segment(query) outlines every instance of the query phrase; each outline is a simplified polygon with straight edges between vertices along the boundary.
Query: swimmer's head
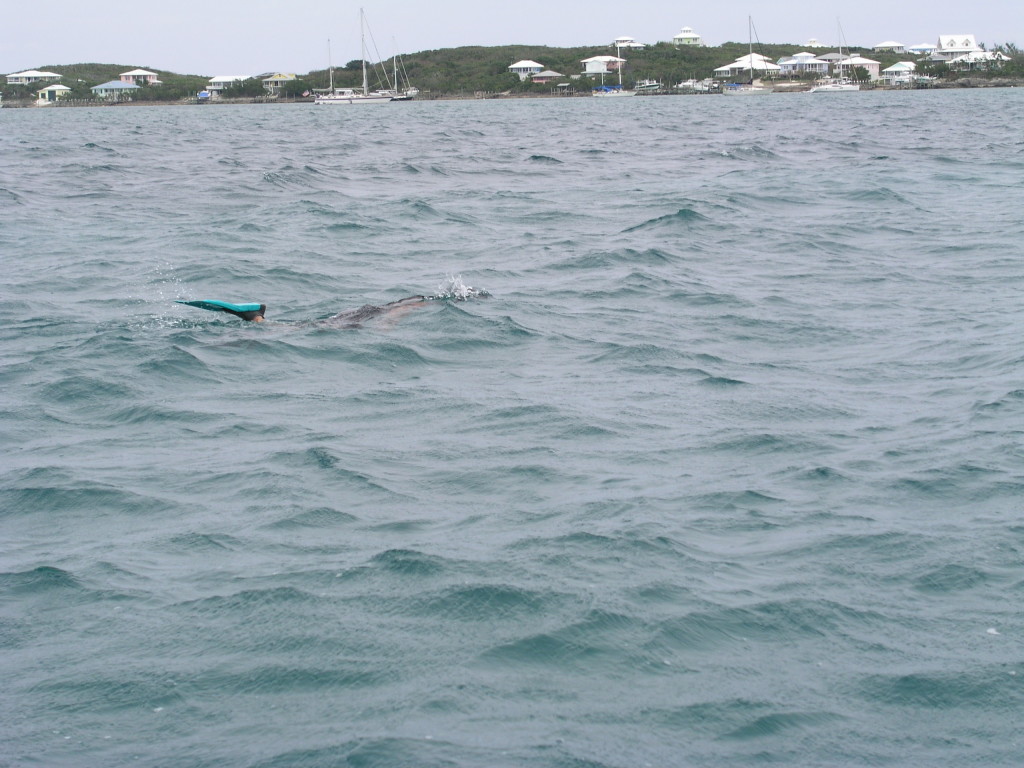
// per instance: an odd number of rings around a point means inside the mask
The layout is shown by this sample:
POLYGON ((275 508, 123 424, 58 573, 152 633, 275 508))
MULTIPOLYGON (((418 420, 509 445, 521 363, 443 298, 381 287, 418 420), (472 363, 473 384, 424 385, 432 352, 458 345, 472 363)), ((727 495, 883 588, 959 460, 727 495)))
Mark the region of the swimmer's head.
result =
POLYGON ((244 320, 251 322, 264 322, 265 319, 266 305, 261 303, 258 310, 235 313, 244 320))

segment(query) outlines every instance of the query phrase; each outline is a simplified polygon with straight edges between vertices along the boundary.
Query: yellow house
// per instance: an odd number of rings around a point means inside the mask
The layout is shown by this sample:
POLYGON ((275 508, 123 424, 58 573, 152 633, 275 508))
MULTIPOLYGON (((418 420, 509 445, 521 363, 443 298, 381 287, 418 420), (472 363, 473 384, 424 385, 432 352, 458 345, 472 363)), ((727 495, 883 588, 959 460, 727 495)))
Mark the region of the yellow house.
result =
POLYGON ((73 90, 69 87, 61 84, 53 84, 37 92, 37 103, 50 104, 68 95, 73 90))
POLYGON ((288 83, 296 80, 297 76, 293 73, 276 73, 266 77, 262 78, 262 82, 265 89, 271 94, 276 95, 280 93, 283 86, 288 83))

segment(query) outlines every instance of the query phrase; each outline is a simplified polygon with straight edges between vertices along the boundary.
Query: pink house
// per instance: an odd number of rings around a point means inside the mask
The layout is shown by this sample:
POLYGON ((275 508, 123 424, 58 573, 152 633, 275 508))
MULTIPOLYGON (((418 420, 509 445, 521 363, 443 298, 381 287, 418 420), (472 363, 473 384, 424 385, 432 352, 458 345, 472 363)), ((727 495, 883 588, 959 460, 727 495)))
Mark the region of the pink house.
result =
POLYGON ((118 76, 121 82, 130 83, 137 85, 150 84, 160 84, 161 82, 157 73, 148 71, 143 69, 137 69, 122 73, 118 76))

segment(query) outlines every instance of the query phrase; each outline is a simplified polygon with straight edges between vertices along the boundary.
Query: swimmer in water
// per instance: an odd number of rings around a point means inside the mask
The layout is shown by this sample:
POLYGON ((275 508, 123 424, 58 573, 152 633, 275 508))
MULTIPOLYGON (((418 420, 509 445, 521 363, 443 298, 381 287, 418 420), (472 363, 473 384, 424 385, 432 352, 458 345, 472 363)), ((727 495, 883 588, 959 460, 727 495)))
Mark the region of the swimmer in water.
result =
MULTIPOLYGON (((317 323, 344 328, 358 328, 364 321, 379 317, 388 317, 396 319, 417 307, 425 305, 431 298, 420 295, 405 298, 379 306, 367 304, 356 309, 342 311, 317 323)), ((235 304, 219 301, 177 301, 181 303, 213 311, 223 311, 249 322, 260 323, 265 322, 266 304, 235 304)))

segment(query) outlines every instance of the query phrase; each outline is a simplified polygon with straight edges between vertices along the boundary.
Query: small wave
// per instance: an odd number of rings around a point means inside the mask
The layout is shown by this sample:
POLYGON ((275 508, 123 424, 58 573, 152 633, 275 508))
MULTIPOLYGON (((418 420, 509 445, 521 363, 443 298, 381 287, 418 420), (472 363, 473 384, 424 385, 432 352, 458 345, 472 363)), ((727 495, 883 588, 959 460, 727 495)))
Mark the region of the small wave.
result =
POLYGON ((915 588, 920 591, 941 594, 963 591, 985 584, 989 579, 988 575, 980 569, 952 564, 949 564, 929 572, 917 578, 914 583, 915 588))
POLYGON ((848 199, 860 201, 886 203, 896 203, 909 204, 907 198, 894 190, 886 187, 879 187, 872 189, 864 189, 847 192, 841 194, 848 199))
POLYGON ((136 514, 159 514, 168 512, 172 507, 168 502, 104 484, 86 482, 76 486, 65 488, 43 487, 25 487, 2 491, 3 502, 1 515, 17 513, 28 514, 44 511, 48 514, 73 512, 77 514, 108 514, 112 512, 136 514))
POLYGON ((187 554, 215 551, 238 551, 242 546, 242 542, 234 537, 224 534, 210 534, 188 533, 173 536, 168 542, 172 547, 187 554))
POLYGON ((0 585, 6 593, 19 595, 43 593, 56 589, 63 589, 80 590, 81 586, 77 580, 70 572, 52 566, 41 566, 29 571, 4 573, 0 575, 0 585))
POLYGON ((629 233, 664 227, 675 227, 679 225, 689 226, 695 223, 709 221, 708 218, 690 208, 682 208, 671 214, 668 214, 651 219, 623 230, 624 233, 629 233))
POLYGON ((314 177, 322 174, 307 166, 300 169, 292 167, 287 167, 279 171, 267 171, 263 173, 262 180, 279 188, 311 188, 314 177))
POLYGON ((375 555, 372 559, 373 563, 384 570, 400 575, 422 577, 439 575, 449 570, 447 562, 442 558, 413 550, 395 549, 390 549, 375 555))
POLYGON ((831 724, 836 721, 846 719, 841 715, 825 712, 784 712, 764 715, 725 734, 722 738, 739 740, 756 739, 781 735, 791 738, 797 735, 793 732, 816 730, 821 726, 831 724))
POLYGON ((720 376, 708 375, 698 383, 705 386, 718 387, 748 386, 748 382, 724 376, 720 376))
POLYGON ((631 665, 642 663, 641 655, 635 653, 630 643, 622 642, 625 638, 641 628, 642 623, 639 619, 619 613, 600 610, 590 610, 580 620, 550 632, 537 633, 490 648, 483 652, 481 657, 490 663, 495 661, 515 664, 528 664, 542 666, 556 665, 601 664, 606 668, 608 664, 618 661, 631 665))
POLYGON ((119 401, 130 397, 134 394, 129 388, 114 382, 105 381, 88 376, 71 376, 44 387, 42 394, 48 402, 76 405, 95 403, 97 399, 103 398, 112 401, 119 401))
POLYGON ((296 611, 300 605, 317 602, 318 598, 295 587, 283 587, 244 590, 230 595, 218 595, 179 602, 178 607, 201 613, 217 616, 232 615, 236 612, 244 614, 265 609, 284 612, 296 611))
POLYGON ((356 516, 328 507, 319 507, 314 509, 306 510, 268 524, 267 528, 287 530, 292 529, 315 528, 328 528, 347 524, 357 520, 356 516))
POLYGON ((0 187, 0 197, 10 203, 19 205, 23 204, 22 198, 16 193, 6 188, 0 187))
POLYGON ((778 158, 777 154, 758 145, 753 145, 749 146, 739 147, 719 151, 719 155, 724 157, 740 159, 773 159, 778 158))
POLYGON ((530 161, 545 164, 563 164, 561 160, 545 155, 532 155, 527 159, 530 161))
POLYGON ((62 702, 54 708, 65 713, 106 713, 119 711, 136 712, 143 710, 158 711, 165 707, 182 703, 184 696, 173 688, 174 683, 158 673, 133 678, 128 665, 112 665, 109 676, 69 678, 57 675, 52 682, 41 683, 36 690, 62 702))
POLYGON ((375 670, 363 663, 349 661, 342 669, 335 665, 319 668, 272 665, 261 666, 235 673, 218 674, 214 673, 204 678, 200 687, 219 692, 225 691, 234 694, 268 694, 300 691, 306 694, 316 691, 335 688, 344 690, 371 685, 385 685, 394 674, 386 669, 375 670))
MULTIPOLYGON (((434 739, 429 736, 425 739, 396 737, 360 738, 326 746, 291 748, 251 764, 253 768, 295 768, 299 766, 423 766, 486 765, 496 763, 492 752, 482 748, 460 744, 456 747, 442 739, 434 739)), ((496 764, 505 765, 515 764, 501 758, 496 764)), ((588 763, 593 768, 602 768, 601 764, 588 763)))
POLYGON ((508 585, 479 584, 449 588, 440 595, 432 598, 417 597, 417 609, 427 615, 445 617, 469 621, 487 621, 506 620, 540 613, 548 603, 547 596, 538 592, 508 585))
POLYGON ((917 712, 922 708, 962 713, 964 708, 987 709, 994 706, 1006 706, 1008 702, 1020 700, 1019 687, 1014 677, 1002 673, 977 670, 978 671, 922 672, 899 675, 878 674, 868 677, 861 686, 863 695, 873 704, 879 702, 889 706, 907 707, 917 712))

